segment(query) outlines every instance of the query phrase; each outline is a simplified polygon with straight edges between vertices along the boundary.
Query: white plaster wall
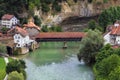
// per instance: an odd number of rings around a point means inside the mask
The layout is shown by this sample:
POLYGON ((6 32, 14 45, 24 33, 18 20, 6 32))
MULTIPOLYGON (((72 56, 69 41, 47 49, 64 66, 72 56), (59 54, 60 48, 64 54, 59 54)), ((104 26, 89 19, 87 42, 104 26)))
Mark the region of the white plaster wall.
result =
POLYGON ((120 36, 117 36, 116 39, 117 44, 120 44, 120 36))
POLYGON ((104 44, 106 44, 110 43, 110 32, 105 35, 104 36, 104 44))

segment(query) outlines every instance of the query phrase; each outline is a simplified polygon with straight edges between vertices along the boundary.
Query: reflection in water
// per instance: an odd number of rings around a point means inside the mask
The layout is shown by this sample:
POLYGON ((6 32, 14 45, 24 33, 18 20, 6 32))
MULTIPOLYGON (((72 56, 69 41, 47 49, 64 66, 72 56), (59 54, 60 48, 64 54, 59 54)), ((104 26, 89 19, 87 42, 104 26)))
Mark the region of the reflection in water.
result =
MULTIPOLYGON (((81 63, 78 61, 75 53, 79 53, 74 51, 79 51, 79 49, 77 48, 73 49, 73 48, 65 50, 59 48, 55 49, 57 48, 46 49, 42 47, 44 46, 42 46, 41 49, 38 50, 34 53, 32 53, 27 57, 25 59, 27 66, 27 70, 26 68, 27 74, 27 80, 94 80, 93 74, 91 68, 86 66, 85 66, 84 62, 81 62, 81 63)), ((48 47, 52 46, 50 45, 51 43, 47 43, 45 44, 46 43, 40 45, 48 45, 50 46, 48 47)), ((59 44, 60 43, 55 43, 54 45, 53 42, 52 45, 58 46, 59 44)), ((78 46, 73 43, 72 44, 76 46, 78 46)))

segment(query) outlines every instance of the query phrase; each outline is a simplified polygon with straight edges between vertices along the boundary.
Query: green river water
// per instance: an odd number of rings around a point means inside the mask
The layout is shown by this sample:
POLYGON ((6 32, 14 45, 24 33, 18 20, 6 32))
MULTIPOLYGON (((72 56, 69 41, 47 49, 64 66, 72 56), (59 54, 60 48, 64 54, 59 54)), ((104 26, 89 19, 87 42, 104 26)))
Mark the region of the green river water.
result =
POLYGON ((83 61, 79 62, 76 55, 79 51, 79 48, 80 42, 69 42, 67 43, 68 47, 67 49, 62 49, 63 45, 63 43, 61 42, 43 42, 41 43, 40 44, 40 48, 34 51, 35 52, 28 53, 30 54, 26 56, 24 60, 25 60, 27 67, 26 71, 27 73, 27 80, 94 80, 94 78, 93 73, 91 68, 85 65, 83 61))

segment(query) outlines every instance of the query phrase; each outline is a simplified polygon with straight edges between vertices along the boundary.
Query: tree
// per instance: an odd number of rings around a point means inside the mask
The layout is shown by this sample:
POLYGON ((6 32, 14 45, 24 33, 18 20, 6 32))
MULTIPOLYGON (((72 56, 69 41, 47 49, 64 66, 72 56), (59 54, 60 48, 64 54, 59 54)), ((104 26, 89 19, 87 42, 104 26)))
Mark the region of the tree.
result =
POLYGON ((88 25, 89 29, 95 30, 93 29, 95 29, 97 25, 95 21, 96 20, 92 20, 88 22, 88 25))
POLYGON ((26 74, 24 70, 26 67, 25 62, 22 60, 14 60, 10 62, 9 62, 6 67, 6 73, 8 73, 8 74, 14 71, 16 71, 23 74, 24 76, 24 78, 26 78, 26 74))
POLYGON ((6 80, 24 80, 24 77, 22 73, 18 73, 17 71, 15 71, 11 72, 8 76, 8 79, 6 80))
POLYGON ((41 25, 41 21, 39 17, 38 19, 38 16, 34 16, 34 21, 36 25, 40 26, 41 25))
POLYGON ((44 32, 48 32, 49 31, 47 25, 46 25, 42 27, 42 31, 44 32))
POLYGON ((118 67, 116 67, 112 72, 111 70, 111 74, 110 72, 108 79, 109 77, 109 80, 120 80, 120 66, 118 67))
POLYGON ((100 15, 98 21, 99 21, 99 25, 103 27, 103 28, 105 32, 106 28, 109 24, 113 24, 115 21, 120 19, 120 6, 116 6, 118 7, 110 7, 109 9, 105 9, 100 15))
MULTIPOLYGON (((112 78, 116 76, 113 75, 112 71, 115 73, 118 73, 115 71, 114 70, 120 66, 120 57, 118 55, 114 54, 110 56, 109 57, 102 60, 101 62, 98 63, 94 66, 94 71, 96 76, 96 80, 110 80, 109 77, 112 77, 112 78)), ((112 79, 112 80, 117 80, 117 79, 112 79)), ((119 72, 118 72, 119 73, 119 72)), ((116 75, 117 76, 117 75, 116 75)), ((119 80, 119 79, 118 80, 119 80)))
POLYGON ((94 30, 89 30, 86 35, 86 37, 82 39, 80 46, 80 51, 78 55, 78 59, 80 60, 83 59, 84 60, 86 64, 91 64, 95 63, 95 56, 100 50, 103 46, 103 42, 104 42, 103 38, 101 34, 102 33, 97 30, 92 31, 94 30))
POLYGON ((96 63, 98 63, 104 59, 115 53, 117 54, 117 52, 112 48, 110 44, 106 44, 98 53, 96 56, 96 63))

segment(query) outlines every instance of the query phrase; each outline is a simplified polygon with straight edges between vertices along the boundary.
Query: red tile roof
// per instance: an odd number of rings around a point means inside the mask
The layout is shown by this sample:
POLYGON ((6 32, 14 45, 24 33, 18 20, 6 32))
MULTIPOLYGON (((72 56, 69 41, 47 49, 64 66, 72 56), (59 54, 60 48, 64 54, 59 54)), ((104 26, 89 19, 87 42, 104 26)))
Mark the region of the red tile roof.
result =
POLYGON ((110 34, 113 35, 120 35, 120 26, 117 27, 113 26, 110 34))
POLYGON ((116 49, 120 47, 117 45, 112 46, 113 49, 116 49))
POLYGON ((17 30, 15 31, 25 37, 26 36, 28 35, 27 31, 19 27, 14 28, 17 30))
POLYGON ((24 26, 24 29, 29 28, 35 28, 39 30, 40 30, 40 27, 36 26, 33 22, 30 22, 27 24, 22 25, 24 26))
POLYGON ((85 33, 81 32, 50 32, 44 33, 43 32, 39 33, 36 37, 37 38, 80 38, 85 36, 85 33))
POLYGON ((28 35, 27 31, 17 26, 14 28, 13 28, 7 32, 9 36, 9 34, 10 32, 15 31, 15 34, 18 33, 22 35, 24 37, 28 35))
POLYGON ((9 20, 14 17, 14 15, 6 14, 2 16, 2 20, 9 20))

